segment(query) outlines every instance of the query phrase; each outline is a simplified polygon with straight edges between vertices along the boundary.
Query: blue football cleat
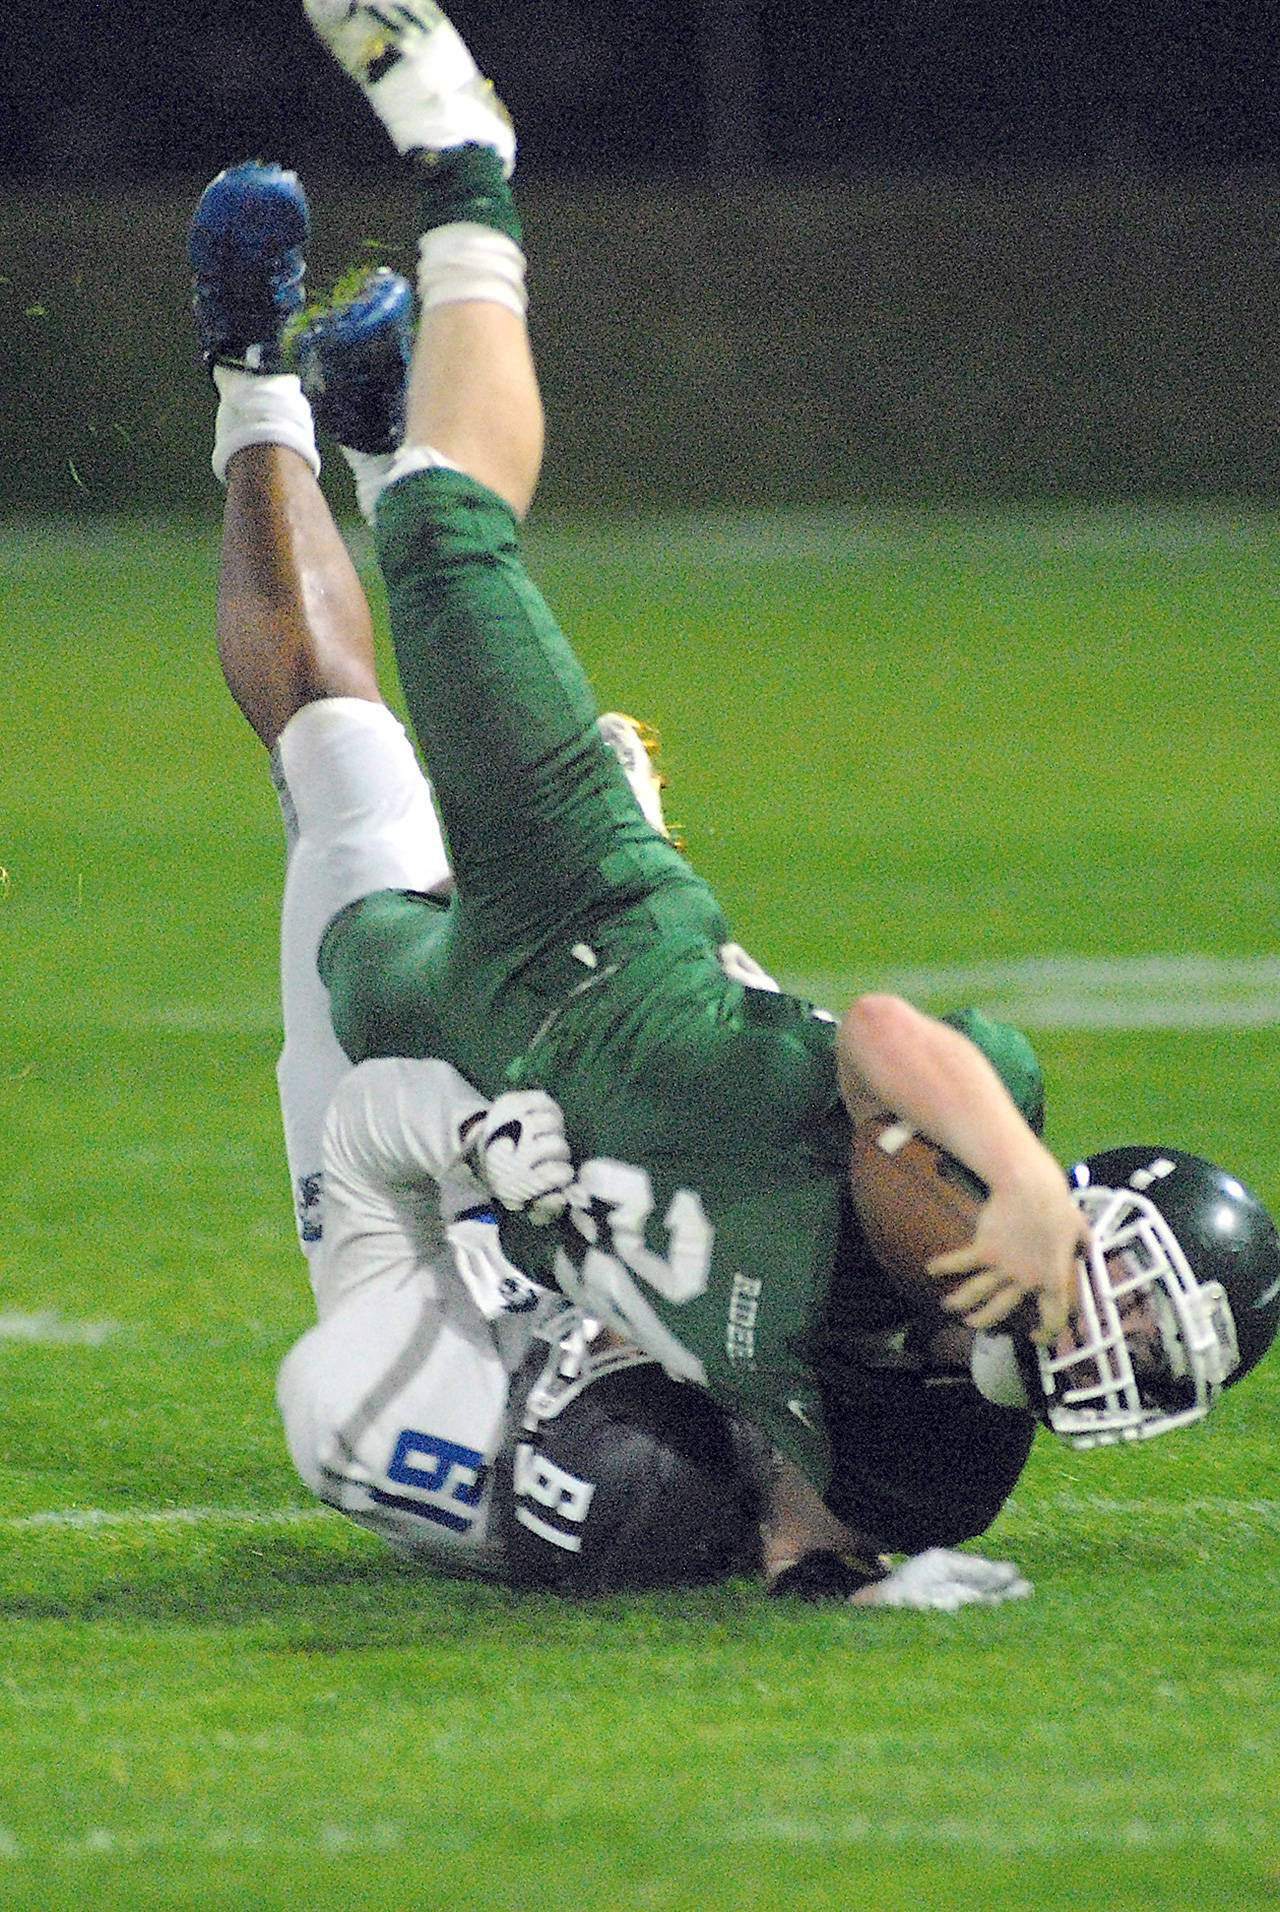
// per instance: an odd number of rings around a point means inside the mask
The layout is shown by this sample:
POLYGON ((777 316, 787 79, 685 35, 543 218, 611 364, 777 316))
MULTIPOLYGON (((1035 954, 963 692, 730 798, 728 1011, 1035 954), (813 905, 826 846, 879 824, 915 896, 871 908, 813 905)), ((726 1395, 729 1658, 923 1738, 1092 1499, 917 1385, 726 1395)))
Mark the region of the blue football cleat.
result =
POLYGON ((284 325, 303 308, 304 248, 310 225, 306 198, 296 174, 277 165, 249 161, 222 171, 206 188, 199 201, 188 233, 188 253, 193 275, 193 308, 205 363, 236 366, 255 373, 275 373, 284 369, 280 340, 284 325))
POLYGON ((413 292, 405 279, 384 266, 350 276, 338 285, 328 306, 310 311, 288 332, 286 347, 290 363, 298 373, 317 425, 343 446, 365 453, 390 453, 398 447, 404 430, 406 381, 413 338, 413 292))

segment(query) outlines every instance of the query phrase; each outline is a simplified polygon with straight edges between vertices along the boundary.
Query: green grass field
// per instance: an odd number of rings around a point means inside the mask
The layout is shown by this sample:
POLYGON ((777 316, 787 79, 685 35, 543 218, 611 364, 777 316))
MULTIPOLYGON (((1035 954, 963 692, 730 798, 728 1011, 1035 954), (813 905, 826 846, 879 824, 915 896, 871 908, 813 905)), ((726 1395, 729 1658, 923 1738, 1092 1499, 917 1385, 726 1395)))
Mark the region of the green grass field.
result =
MULTIPOLYGON (((1280 1360, 1268 1363, 1204 1429, 1136 1452, 1071 1455, 1043 1444, 988 1543, 1036 1582, 1032 1602, 955 1616, 787 1610, 748 1587, 580 1607, 421 1580, 308 1499, 290 1470, 271 1404, 275 1364, 309 1317, 277 1138, 274 926, 281 844, 261 753, 224 695, 211 646, 216 526, 19 524, 0 531, 0 598, 8 641, 0 777, 0 1607, 0 1904, 17 1909, 622 1912, 1206 1912, 1280 1903, 1280 1498, 1274 1477, 1280 1360)), ((1047 1065, 1050 1142, 1062 1156, 1120 1140, 1169 1140, 1224 1159, 1280 1205, 1276 611, 1280 529, 1228 510, 754 518, 535 527, 530 551, 607 704, 622 702, 662 728, 673 814, 752 952, 834 1003, 868 982, 901 980, 929 1007, 969 994, 1024 1017, 1047 1065)))

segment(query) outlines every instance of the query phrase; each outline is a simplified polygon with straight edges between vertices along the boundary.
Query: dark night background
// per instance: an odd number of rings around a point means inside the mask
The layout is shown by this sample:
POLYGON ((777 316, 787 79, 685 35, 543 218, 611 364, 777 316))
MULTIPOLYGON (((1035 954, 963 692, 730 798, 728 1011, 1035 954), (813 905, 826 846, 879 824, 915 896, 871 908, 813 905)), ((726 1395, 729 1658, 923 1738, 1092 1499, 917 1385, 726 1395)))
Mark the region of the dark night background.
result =
MULTIPOLYGON (((458 0, 452 14, 513 110, 520 136, 519 192, 531 249, 535 344, 554 429, 541 495, 553 505, 779 504, 882 499, 1275 496, 1280 465, 1280 358, 1275 345, 1280 183, 1280 0, 1120 0, 1071 6, 1064 0, 865 0, 858 6, 689 0, 458 0)), ((411 271, 415 191, 379 126, 312 35, 299 0, 194 0, 189 6, 90 0, 49 8, 20 0, 3 8, 0 109, 0 511, 218 509, 207 466, 208 388, 193 348, 184 237, 196 194, 218 167, 255 154, 298 167, 314 202, 309 284, 319 289, 369 246, 411 271)))
MULTIPOLYGON (((998 4, 993 0, 868 0, 859 6, 689 4, 592 4, 587 0, 461 0, 453 16, 512 107, 521 130, 524 176, 631 176, 712 167, 838 178, 874 172, 1134 167, 1150 171, 1280 165, 1276 6, 1259 0, 1113 0, 1106 5, 998 4)), ((39 9, 24 0, 5 8, 7 45, 0 66, 0 164, 9 176, 107 184, 158 175, 203 173, 252 148, 338 174, 350 168, 350 105, 340 78, 311 39, 298 0, 158 6, 99 0, 39 9)))

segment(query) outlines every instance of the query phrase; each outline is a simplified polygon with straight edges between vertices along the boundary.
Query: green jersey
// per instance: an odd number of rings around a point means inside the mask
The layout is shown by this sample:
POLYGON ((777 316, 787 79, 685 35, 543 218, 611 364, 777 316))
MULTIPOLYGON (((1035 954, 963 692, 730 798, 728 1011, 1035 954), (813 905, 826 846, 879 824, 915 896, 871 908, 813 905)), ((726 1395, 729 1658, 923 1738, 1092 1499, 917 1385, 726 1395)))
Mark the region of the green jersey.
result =
MULTIPOLYGON (((850 1122, 837 1088, 833 1018, 803 1001, 742 982, 721 957, 730 932, 710 891, 669 842, 647 825, 596 726, 596 709, 582 671, 518 557, 512 513, 493 495, 456 472, 428 471, 403 480, 383 496, 378 535, 401 683, 445 825, 458 888, 447 908, 423 897, 383 891, 348 908, 330 925, 320 956, 339 1038, 354 1060, 376 1054, 443 1055, 489 1094, 517 1085, 545 1087, 561 1104, 583 1194, 553 1233, 511 1222, 507 1248, 643 1344, 675 1374, 700 1381, 759 1425, 821 1485, 831 1463, 816 1352, 885 1319, 884 1283, 860 1244, 846 1191, 850 1122)), ((1035 1094, 1035 1060, 1007 1045, 1006 1078, 1017 1092, 1035 1094)))

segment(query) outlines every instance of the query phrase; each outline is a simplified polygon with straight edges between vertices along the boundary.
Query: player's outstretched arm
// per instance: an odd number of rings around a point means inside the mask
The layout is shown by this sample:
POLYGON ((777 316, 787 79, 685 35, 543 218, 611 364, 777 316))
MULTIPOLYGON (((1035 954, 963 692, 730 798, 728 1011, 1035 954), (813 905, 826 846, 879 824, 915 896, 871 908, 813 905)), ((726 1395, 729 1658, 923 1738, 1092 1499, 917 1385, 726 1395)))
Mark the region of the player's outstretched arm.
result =
POLYGON ((1064 1327, 1076 1294, 1076 1253, 1087 1240, 1087 1226, 1070 1193, 1060 1166, 1031 1132, 986 1057, 963 1035, 894 996, 872 993, 856 1000, 845 1015, 836 1039, 841 1092, 855 1120, 876 1100, 953 1155, 981 1179, 989 1191, 970 1244, 931 1261, 928 1272, 938 1277, 966 1277, 942 1304, 973 1328, 989 1328, 1008 1318, 1028 1295, 1035 1296, 1041 1317, 1037 1338, 1051 1338, 1064 1327))
MULTIPOLYGON (((473 1218, 487 1204, 488 1190, 479 1175, 474 1143, 491 1105, 451 1065, 436 1059, 374 1058, 350 1069, 335 1091, 326 1117, 323 1140, 325 1219, 323 1239, 311 1272, 321 1318, 357 1288, 414 1266, 424 1269, 450 1245, 456 1268, 483 1314, 500 1312, 503 1283, 532 1288, 501 1254, 490 1216, 477 1237, 473 1218)), ((531 1168, 525 1177, 532 1199, 560 1183, 560 1168, 531 1168)))

